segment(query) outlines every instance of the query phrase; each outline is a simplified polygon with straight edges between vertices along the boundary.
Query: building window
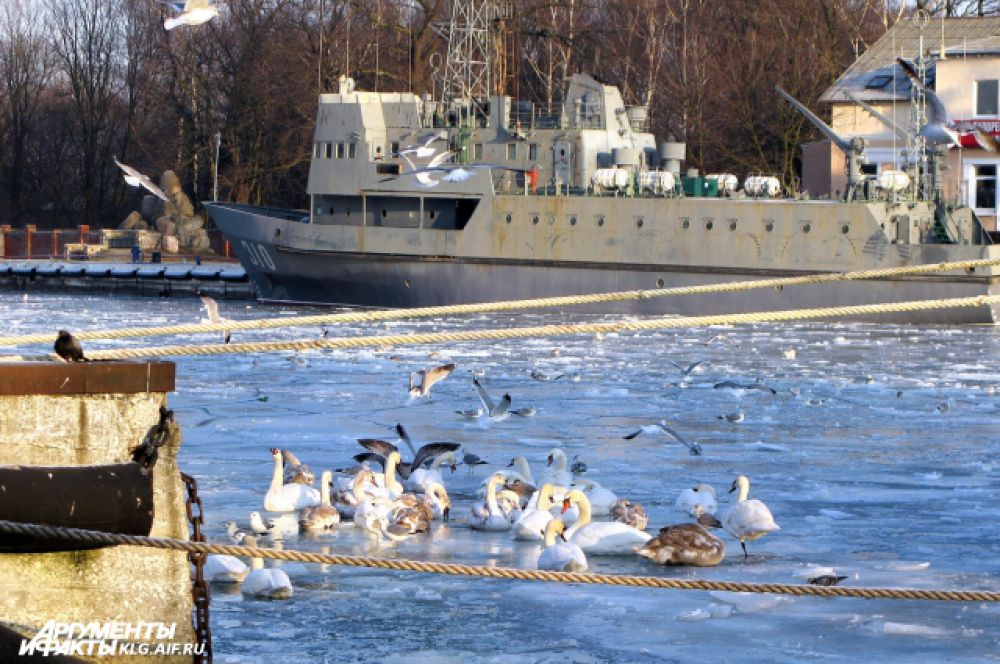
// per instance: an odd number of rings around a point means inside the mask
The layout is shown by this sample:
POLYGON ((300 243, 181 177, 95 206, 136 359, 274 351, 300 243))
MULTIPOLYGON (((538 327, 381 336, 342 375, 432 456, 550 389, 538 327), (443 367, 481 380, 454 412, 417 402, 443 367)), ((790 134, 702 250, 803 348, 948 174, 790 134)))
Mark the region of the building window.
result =
POLYGON ((998 79, 991 80, 980 80, 976 81, 976 116, 995 116, 1000 115, 1000 93, 998 93, 998 79))
POLYGON ((529 146, 529 152, 528 157, 529 161, 537 160, 538 143, 530 143, 529 146))
POLYGON ((484 155, 484 143, 475 143, 473 146, 473 159, 477 161, 482 160, 484 155))
POLYGON ((970 194, 973 208, 980 213, 995 214, 998 207, 998 164, 981 164, 973 166, 973 175, 970 194))
POLYGON ((508 143, 506 151, 506 158, 509 160, 516 160, 517 156, 517 143, 508 143))

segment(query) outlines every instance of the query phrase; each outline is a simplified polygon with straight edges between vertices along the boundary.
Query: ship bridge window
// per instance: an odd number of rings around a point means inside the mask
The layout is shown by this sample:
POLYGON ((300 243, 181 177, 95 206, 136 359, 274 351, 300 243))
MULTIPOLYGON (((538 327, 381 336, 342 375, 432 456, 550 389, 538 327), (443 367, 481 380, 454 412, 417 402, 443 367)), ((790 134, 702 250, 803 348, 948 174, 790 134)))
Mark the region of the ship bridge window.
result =
POLYGON ((392 142, 391 145, 391 155, 395 156, 399 154, 399 142, 392 142))
POLYGON ((517 143, 508 143, 506 147, 506 158, 509 160, 515 160, 517 157, 517 143))
POLYGON ((538 143, 530 143, 528 149, 528 159, 533 161, 537 159, 538 149, 538 143))
POLYGON ((343 159, 345 156, 345 144, 342 142, 338 142, 336 148, 336 159, 343 159))
POLYGON ((322 155, 322 143, 317 141, 314 145, 313 157, 319 159, 322 155))
POLYGON ((328 142, 324 142, 324 155, 326 159, 332 158, 332 143, 328 142))
POLYGON ((473 159, 477 161, 482 160, 484 156, 484 143, 475 143, 473 146, 473 159))
POLYGON ((401 175, 401 166, 397 163, 378 163, 376 166, 376 174, 393 175, 401 175))
POLYGON ((348 158, 352 159, 356 158, 356 147, 358 146, 353 142, 348 144, 348 158))

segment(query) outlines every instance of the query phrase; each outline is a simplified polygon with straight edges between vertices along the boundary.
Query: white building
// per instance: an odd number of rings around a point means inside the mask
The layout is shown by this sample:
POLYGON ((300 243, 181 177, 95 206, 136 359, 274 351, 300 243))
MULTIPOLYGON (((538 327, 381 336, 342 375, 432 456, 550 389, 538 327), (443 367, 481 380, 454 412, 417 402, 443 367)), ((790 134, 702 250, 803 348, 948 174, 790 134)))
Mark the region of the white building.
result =
MULTIPOLYGON (((933 19, 923 25, 911 20, 899 22, 853 63, 819 99, 832 105, 831 127, 842 136, 863 136, 867 143, 865 172, 875 174, 890 169, 903 169, 909 157, 908 143, 851 100, 849 92, 903 127, 914 126, 913 88, 895 58, 900 57, 913 61, 922 53, 927 57, 926 80, 944 104, 952 120, 971 122, 996 138, 1000 134, 1000 18, 974 18, 933 19)), ((949 148, 941 176, 945 198, 972 207, 989 230, 997 231, 997 212, 1000 207, 1000 153, 983 149, 970 132, 962 135, 962 145, 949 148)), ((827 139, 803 145, 803 189, 814 196, 839 195, 846 186, 845 158, 842 152, 827 139)))

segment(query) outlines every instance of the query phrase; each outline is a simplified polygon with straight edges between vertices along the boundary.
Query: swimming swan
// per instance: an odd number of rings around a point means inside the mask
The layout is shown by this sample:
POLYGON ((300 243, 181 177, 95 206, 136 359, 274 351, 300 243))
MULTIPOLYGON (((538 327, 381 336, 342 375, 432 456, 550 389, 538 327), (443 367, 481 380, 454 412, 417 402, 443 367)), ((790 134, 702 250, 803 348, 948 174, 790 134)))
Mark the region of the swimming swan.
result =
POLYGON ((321 500, 321 493, 314 488, 303 484, 283 484, 283 463, 281 450, 272 447, 271 451, 274 462, 274 471, 270 487, 264 499, 264 510, 271 512, 291 512, 319 504, 321 500))
MULTIPOLYGON (((275 568, 264 568, 262 558, 253 556, 250 571, 245 578, 241 589, 243 594, 268 599, 287 599, 293 595, 293 589, 290 581, 285 571, 275 568)), ((248 536, 245 540, 246 546, 255 547, 257 543, 255 538, 248 536)))
POLYGON ((477 504, 471 508, 470 527, 475 530, 494 531, 503 531, 510 530, 512 526, 511 518, 499 507, 497 500, 497 487, 504 482, 504 476, 500 473, 495 473, 488 479, 485 503, 477 504))

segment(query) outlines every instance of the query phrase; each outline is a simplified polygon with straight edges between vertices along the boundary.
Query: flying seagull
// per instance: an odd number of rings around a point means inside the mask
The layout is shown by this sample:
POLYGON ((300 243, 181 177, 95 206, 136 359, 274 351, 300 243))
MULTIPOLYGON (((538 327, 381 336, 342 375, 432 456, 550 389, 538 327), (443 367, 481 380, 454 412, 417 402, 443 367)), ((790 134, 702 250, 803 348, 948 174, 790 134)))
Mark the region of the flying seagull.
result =
POLYGON ((700 360, 690 364, 686 366, 680 364, 672 360, 668 360, 668 362, 678 369, 682 373, 684 377, 688 377, 695 368, 702 364, 707 362, 707 360, 700 360))
POLYGON ((59 357, 66 361, 72 362, 83 361, 87 361, 84 355, 81 344, 78 339, 69 332, 65 330, 59 330, 57 339, 54 344, 54 350, 59 357))
POLYGON ((206 0, 186 0, 182 6, 180 2, 162 2, 181 11, 176 17, 167 18, 164 22, 164 28, 169 31, 182 25, 197 25, 205 23, 220 14, 218 6, 206 0))
MULTIPOLYGON (((208 315, 208 319, 202 319, 201 324, 220 324, 228 321, 228 319, 221 318, 218 313, 218 306, 216 302, 213 298, 206 296, 201 296, 201 300, 208 315)), ((230 343, 231 337, 231 333, 227 330, 223 330, 222 335, 226 344, 230 343)))
MULTIPOLYGON (((431 157, 435 154, 436 148, 431 147, 431 144, 439 140, 446 138, 439 134, 431 134, 424 139, 422 143, 415 145, 410 145, 399 151, 398 156, 405 158, 409 156, 419 159, 423 159, 431 157)), ((407 163, 412 163, 407 159, 407 163)))
POLYGON ((431 386, 449 376, 455 368, 455 364, 450 363, 427 370, 422 369, 411 373, 409 378, 408 393, 411 398, 424 397, 429 397, 431 386))
POLYGON ((446 152, 436 157, 425 167, 409 171, 398 176, 388 178, 384 181, 412 175, 416 177, 421 186, 428 188, 437 186, 442 182, 453 183, 462 182, 470 179, 477 170, 504 170, 515 172, 524 173, 530 177, 537 178, 537 170, 512 167, 503 164, 487 163, 482 163, 459 165, 450 165, 444 166, 434 162, 444 155, 450 156, 452 152, 446 152), (435 179, 430 177, 430 173, 442 173, 441 178, 435 179))
MULTIPOLYGON (((401 461, 397 469, 403 479, 408 479, 411 472, 440 454, 457 450, 462 444, 450 442, 434 442, 426 444, 415 450, 411 439, 402 424, 396 424, 396 432, 414 455, 413 461, 409 463, 401 461)), ((400 451, 395 445, 384 440, 363 438, 358 439, 358 443, 370 451, 386 459, 390 453, 400 451)))
POLYGON ((170 198, 156 185, 145 175, 132 167, 118 161, 116 156, 112 157, 116 164, 124 173, 124 178, 127 184, 134 187, 143 187, 164 201, 169 202, 170 198))
POLYGON ((689 442, 677 433, 664 419, 653 425, 644 426, 637 430, 622 437, 627 440, 631 440, 644 433, 648 434, 661 432, 665 433, 674 440, 686 446, 692 455, 700 455, 702 452, 701 446, 696 442, 689 442))
POLYGON ((896 60, 906 76, 911 80, 914 86, 922 91, 927 102, 927 123, 919 129, 919 134, 932 144, 948 146, 955 144, 960 144, 959 132, 970 132, 974 134, 979 145, 984 149, 991 152, 1000 152, 1000 144, 997 140, 977 126, 970 123, 956 123, 952 121, 943 103, 933 90, 929 89, 921 79, 914 64, 899 56, 896 60))

